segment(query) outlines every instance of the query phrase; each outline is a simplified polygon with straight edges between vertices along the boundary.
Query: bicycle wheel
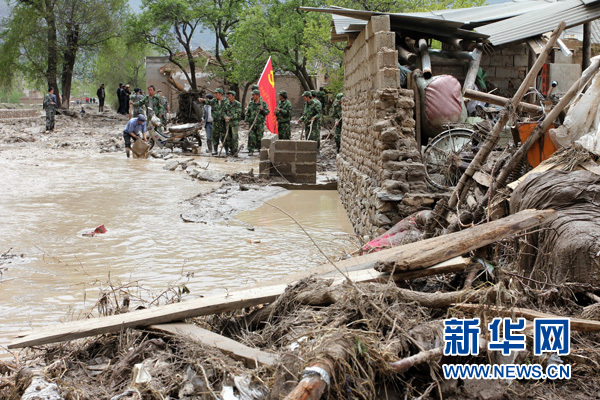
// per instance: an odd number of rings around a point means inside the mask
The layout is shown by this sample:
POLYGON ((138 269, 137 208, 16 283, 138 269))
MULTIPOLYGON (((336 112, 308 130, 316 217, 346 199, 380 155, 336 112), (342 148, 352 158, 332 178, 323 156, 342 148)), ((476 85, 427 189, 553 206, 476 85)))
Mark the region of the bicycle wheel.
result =
POLYGON ((471 157, 472 138, 473 130, 462 128, 458 128, 445 131, 436 136, 426 148, 423 153, 423 159, 426 169, 426 179, 434 187, 445 190, 452 189, 458 182, 462 174, 470 162, 471 157))

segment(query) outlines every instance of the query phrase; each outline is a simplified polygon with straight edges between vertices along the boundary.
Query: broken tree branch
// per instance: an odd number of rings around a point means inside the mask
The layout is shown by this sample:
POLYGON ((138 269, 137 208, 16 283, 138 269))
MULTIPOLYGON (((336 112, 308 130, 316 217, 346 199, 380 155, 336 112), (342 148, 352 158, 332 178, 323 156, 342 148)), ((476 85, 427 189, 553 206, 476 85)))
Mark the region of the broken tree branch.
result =
POLYGON ((379 271, 391 272, 408 271, 423 268, 447 259, 460 255, 518 233, 524 230, 532 228, 555 219, 557 213, 553 210, 524 210, 516 214, 489 223, 483 224, 457 232, 397 247, 392 257, 376 263, 375 269, 379 271))
MULTIPOLYGON (((500 96, 475 90, 467 89, 464 92, 463 96, 470 99, 484 102, 496 105, 505 106, 510 99, 500 96)), ((524 102, 520 102, 518 106, 522 111, 533 113, 542 113, 542 107, 538 105, 524 102)))

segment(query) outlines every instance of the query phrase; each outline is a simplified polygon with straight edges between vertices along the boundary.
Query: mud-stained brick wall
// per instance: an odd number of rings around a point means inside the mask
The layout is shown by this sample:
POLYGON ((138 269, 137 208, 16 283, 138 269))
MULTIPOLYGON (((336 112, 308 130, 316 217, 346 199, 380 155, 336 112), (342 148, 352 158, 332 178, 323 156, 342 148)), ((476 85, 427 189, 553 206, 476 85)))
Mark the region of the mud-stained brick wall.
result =
POLYGON ((345 72, 342 139, 340 152, 337 158, 338 176, 338 188, 343 204, 358 235, 374 237, 384 232, 401 219, 413 212, 430 206, 433 202, 426 194, 425 170, 415 138, 413 113, 414 103, 412 90, 400 89, 397 49, 395 51, 395 33, 391 32, 389 16, 374 16, 367 26, 348 46, 345 52, 345 72))

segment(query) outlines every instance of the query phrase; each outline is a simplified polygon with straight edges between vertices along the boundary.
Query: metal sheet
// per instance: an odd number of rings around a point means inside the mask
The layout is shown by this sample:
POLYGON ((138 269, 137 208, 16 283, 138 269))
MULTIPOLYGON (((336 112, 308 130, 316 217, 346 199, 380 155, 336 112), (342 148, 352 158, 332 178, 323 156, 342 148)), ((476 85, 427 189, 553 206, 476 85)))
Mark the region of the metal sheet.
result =
POLYGON ((597 1, 587 6, 580 0, 571 0, 556 4, 551 7, 538 10, 505 20, 476 28, 475 31, 481 33, 489 35, 489 42, 494 45, 499 45, 522 40, 532 37, 554 30, 562 20, 565 22, 567 27, 571 27, 596 19, 600 17, 600 2, 597 1))

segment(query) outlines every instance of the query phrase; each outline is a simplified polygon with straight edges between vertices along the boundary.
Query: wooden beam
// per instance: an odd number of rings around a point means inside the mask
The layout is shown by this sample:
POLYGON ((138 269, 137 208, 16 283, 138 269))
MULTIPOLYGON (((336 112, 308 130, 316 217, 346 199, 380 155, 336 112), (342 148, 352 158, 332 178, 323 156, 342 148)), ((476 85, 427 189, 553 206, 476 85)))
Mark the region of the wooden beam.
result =
MULTIPOLYGON (((37 329, 19 336, 8 345, 9 348, 18 348, 65 341, 96 335, 116 332, 126 328, 141 328, 151 325, 162 324, 199 316, 225 312, 272 302, 285 291, 287 284, 275 284, 231 292, 163 306, 116 315, 91 319, 75 321, 37 329)), ((386 281, 390 279, 389 274, 382 274, 372 269, 377 262, 394 254, 396 249, 392 248, 362 256, 336 262, 336 266, 350 277, 355 282, 386 281)), ((424 276, 461 270, 468 264, 468 260, 461 257, 457 257, 430 269, 394 276, 394 280, 412 279, 421 272, 424 276)), ((337 275, 335 283, 342 283, 346 279, 337 275)), ((295 275, 295 279, 303 279, 308 273, 295 275)), ((320 273, 332 273, 330 266, 320 273)))
POLYGON ((591 22, 583 23, 583 32, 582 55, 582 71, 587 69, 590 65, 591 55, 591 22))
POLYGON ((475 49, 472 53, 473 59, 469 62, 469 66, 463 85, 463 94, 468 89, 473 89, 477 76, 482 55, 481 50, 475 49))
MULTIPOLYGON (((488 93, 468 89, 464 91, 464 97, 475 100, 480 101, 486 102, 492 104, 502 106, 506 106, 510 101, 510 99, 501 96, 495 95, 488 93)), ((518 106, 521 110, 532 113, 542 113, 542 107, 538 105, 524 102, 520 102, 518 106)))
POLYGON ((491 314, 508 317, 512 316, 525 318, 529 320, 533 320, 536 318, 569 318, 570 322, 571 330, 586 332, 591 332, 600 331, 600 321, 580 319, 579 318, 565 317, 523 308, 512 308, 493 306, 489 305, 461 303, 453 305, 453 307, 469 312, 474 313, 481 311, 485 311, 491 314))
POLYGON ((151 325, 148 329, 170 334, 174 336, 183 338, 204 345, 216 348, 235 359, 243 361, 248 368, 254 368, 262 365, 271 366, 275 365, 276 359, 276 355, 254 348, 245 345, 234 340, 189 323, 172 323, 170 324, 151 325))
POLYGON ((556 212, 552 210, 524 210, 516 214, 494 221, 457 232, 428 239, 394 248, 395 254, 384 261, 378 262, 374 269, 379 271, 388 272, 410 271, 429 266, 495 242, 523 231, 556 219, 556 212))

